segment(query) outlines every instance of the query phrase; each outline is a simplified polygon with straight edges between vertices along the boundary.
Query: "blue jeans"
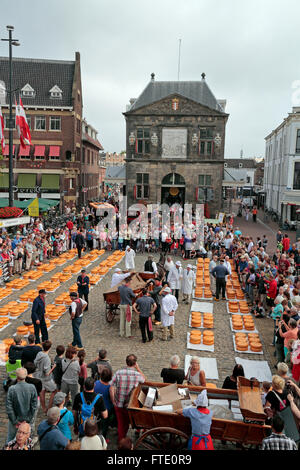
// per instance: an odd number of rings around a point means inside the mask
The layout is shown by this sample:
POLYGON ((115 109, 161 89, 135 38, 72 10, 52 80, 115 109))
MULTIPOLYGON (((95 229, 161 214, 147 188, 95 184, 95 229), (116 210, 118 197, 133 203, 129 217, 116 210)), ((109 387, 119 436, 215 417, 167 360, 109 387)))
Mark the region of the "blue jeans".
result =
POLYGON ((82 345, 79 329, 82 322, 82 317, 77 317, 72 320, 73 338, 72 346, 77 346, 80 348, 84 347, 82 345))

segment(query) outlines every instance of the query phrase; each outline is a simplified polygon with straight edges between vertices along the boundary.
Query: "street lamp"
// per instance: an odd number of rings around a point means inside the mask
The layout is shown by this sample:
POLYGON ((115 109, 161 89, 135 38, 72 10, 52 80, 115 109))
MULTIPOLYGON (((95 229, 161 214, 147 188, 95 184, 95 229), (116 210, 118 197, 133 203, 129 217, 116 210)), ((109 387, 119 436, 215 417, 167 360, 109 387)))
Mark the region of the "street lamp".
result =
POLYGON ((0 39, 3 41, 9 41, 9 88, 7 92, 9 96, 9 206, 13 208, 13 127, 14 129, 12 110, 12 93, 16 90, 12 90, 12 46, 20 46, 20 42, 16 39, 12 39, 12 32, 15 28, 9 24, 6 28, 7 28, 9 35, 9 39, 0 39))

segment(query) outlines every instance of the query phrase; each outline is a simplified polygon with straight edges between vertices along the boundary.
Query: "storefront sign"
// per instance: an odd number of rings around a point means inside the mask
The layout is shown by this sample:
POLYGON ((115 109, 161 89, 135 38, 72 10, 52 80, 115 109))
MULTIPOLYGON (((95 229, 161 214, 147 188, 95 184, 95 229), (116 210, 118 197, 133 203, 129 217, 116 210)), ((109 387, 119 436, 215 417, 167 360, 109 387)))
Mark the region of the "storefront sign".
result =
POLYGON ((20 225, 24 225, 30 223, 30 217, 26 216, 22 217, 20 217, 4 219, 0 219, 0 228, 9 227, 20 225))

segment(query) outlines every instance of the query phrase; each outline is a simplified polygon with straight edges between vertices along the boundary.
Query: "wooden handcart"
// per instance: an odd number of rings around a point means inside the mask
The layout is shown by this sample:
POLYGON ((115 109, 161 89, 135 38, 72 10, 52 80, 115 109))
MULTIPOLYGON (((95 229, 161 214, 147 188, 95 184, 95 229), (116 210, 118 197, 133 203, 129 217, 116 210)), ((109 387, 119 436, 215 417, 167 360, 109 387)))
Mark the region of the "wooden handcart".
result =
MULTIPOLYGON (((123 284, 121 282, 115 286, 107 291, 103 293, 104 300, 105 304, 105 315, 107 322, 111 323, 115 317, 120 311, 119 307, 120 303, 120 295, 118 289, 119 286, 123 284)), ((140 296, 143 288, 146 287, 146 281, 154 277, 152 273, 146 273, 142 272, 140 273, 133 273, 131 280, 131 287, 134 293, 138 296, 140 296)))
MULTIPOLYGON (((132 428, 139 430, 143 430, 143 432, 136 442, 134 448, 137 449, 177 451, 187 449, 188 440, 191 434, 191 430, 190 419, 176 413, 157 411, 143 407, 138 399, 141 390, 146 392, 148 387, 162 388, 170 384, 152 382, 146 382, 140 385, 132 392, 128 407, 128 412, 130 421, 132 428)), ((264 437, 270 434, 271 427, 264 424, 265 418, 262 407, 257 400, 258 396, 258 388, 251 388, 245 381, 238 391, 214 388, 207 388, 207 394, 209 399, 229 400, 229 408, 231 408, 231 400, 239 401, 244 420, 243 421, 212 418, 211 435, 213 439, 238 443, 243 447, 248 446, 256 446, 260 445, 264 437)), ((190 393, 197 395, 206 387, 200 387, 188 385, 177 385, 178 388, 188 388, 190 393)))

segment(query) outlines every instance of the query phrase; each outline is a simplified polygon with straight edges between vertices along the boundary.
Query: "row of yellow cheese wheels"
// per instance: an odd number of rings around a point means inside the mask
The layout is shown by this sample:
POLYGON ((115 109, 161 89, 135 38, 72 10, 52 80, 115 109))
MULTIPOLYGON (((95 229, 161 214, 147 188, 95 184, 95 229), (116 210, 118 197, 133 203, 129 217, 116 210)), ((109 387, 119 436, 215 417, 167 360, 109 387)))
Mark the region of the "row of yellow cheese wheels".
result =
POLYGON ((203 330, 203 332, 200 330, 192 330, 190 333, 190 343, 195 344, 201 344, 201 342, 205 345, 213 345, 214 343, 214 334, 212 331, 208 330, 203 330))
POLYGON ((235 333, 235 339, 236 349, 242 351, 248 351, 250 347, 250 351, 255 352, 261 352, 262 350, 262 346, 261 342, 257 333, 235 333))
POLYGON ((247 301, 243 300, 238 301, 240 302, 233 301, 229 301, 228 304, 228 308, 230 313, 238 313, 239 311, 244 314, 245 314, 249 313, 249 309, 247 301))
POLYGON ((243 329, 248 330, 254 330, 255 328, 254 322, 252 316, 250 315, 244 315, 242 316, 240 315, 235 314, 231 316, 233 329, 235 330, 239 330, 243 329))
POLYGON ((202 318, 203 320, 203 327, 206 328, 213 328, 214 324, 213 314, 211 313, 205 313, 205 311, 202 315, 200 312, 193 312, 192 310, 191 315, 191 326, 196 328, 197 327, 201 327, 202 323, 202 318))
MULTIPOLYGON (((62 306, 50 304, 46 306, 46 315, 45 313, 47 329, 51 324, 50 319, 57 320, 64 312, 66 308, 62 304, 62 306)), ((2 308, 9 313, 13 312, 13 315, 17 316, 28 308, 28 304, 24 303, 19 303, 15 301, 12 301, 2 308)), ((124 255, 122 252, 118 251, 109 257, 110 259, 107 264, 107 260, 103 263, 113 266, 122 259, 124 255)), ((33 325, 27 326, 23 326, 17 327, 16 333, 20 335, 24 335, 34 333, 34 329, 33 325)), ((9 319, 8 317, 0 317, 0 329, 8 323, 9 319)), ((62 294, 64 302, 63 303, 69 305, 71 302, 68 293, 62 294)), ((3 340, 4 344, 10 345, 14 342, 13 338, 7 338, 3 340)), ((105 251, 101 249, 101 253, 97 254, 96 258, 105 251)), ((95 276, 94 280, 97 281, 101 277, 95 276)), ((33 291, 34 295, 37 296, 37 291, 33 291)), ((27 342, 23 340, 24 346, 27 342)), ((109 270, 109 266, 105 271, 109 270)), ((5 313, 3 310, 3 314, 5 313)))

